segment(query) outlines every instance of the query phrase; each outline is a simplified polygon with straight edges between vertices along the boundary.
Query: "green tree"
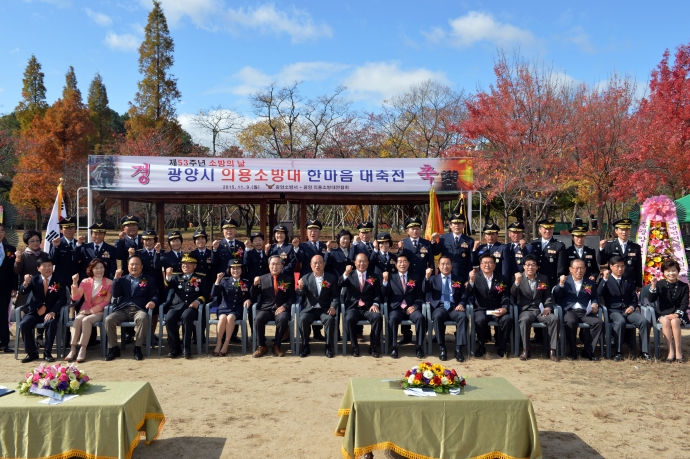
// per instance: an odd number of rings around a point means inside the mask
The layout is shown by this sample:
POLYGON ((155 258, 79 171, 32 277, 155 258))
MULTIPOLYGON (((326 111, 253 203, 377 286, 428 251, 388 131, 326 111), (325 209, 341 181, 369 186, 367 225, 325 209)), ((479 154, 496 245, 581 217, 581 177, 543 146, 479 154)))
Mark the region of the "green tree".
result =
POLYGON ((89 87, 87 103, 89 110, 91 121, 94 127, 94 135, 91 141, 94 152, 98 153, 103 145, 112 137, 113 131, 111 125, 113 121, 113 110, 108 106, 109 102, 106 88, 99 73, 97 73, 91 83, 89 87))
POLYGON ((82 97, 80 91, 77 86, 77 80, 75 72, 73 66, 70 66, 65 76, 65 85, 63 89, 63 99, 67 99, 74 94, 78 95, 80 102, 82 97))
POLYGON ((46 89, 44 83, 44 74, 41 70, 41 65, 33 54, 28 62, 27 66, 24 73, 22 93, 22 99, 15 109, 16 115, 22 130, 27 130, 30 126, 36 115, 42 116, 48 106, 46 99, 46 89))
POLYGON ((153 7, 148 16, 148 20, 145 30, 145 37, 139 49, 139 71, 143 78, 138 83, 138 89, 130 111, 133 116, 142 116, 155 123, 162 121, 167 121, 175 118, 175 103, 180 100, 181 95, 177 87, 177 79, 169 72, 174 63, 174 44, 169 32, 167 22, 159 1, 153 0, 153 7))

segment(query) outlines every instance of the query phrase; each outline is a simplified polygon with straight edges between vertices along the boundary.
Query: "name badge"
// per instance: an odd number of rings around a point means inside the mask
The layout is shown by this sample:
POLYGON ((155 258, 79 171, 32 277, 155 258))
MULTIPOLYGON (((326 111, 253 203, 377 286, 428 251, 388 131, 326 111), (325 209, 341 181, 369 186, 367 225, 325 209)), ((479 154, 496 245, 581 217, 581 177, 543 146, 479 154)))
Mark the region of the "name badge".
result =
POLYGON ((628 255, 629 256, 631 257, 636 256, 636 253, 634 252, 629 252, 628 255))

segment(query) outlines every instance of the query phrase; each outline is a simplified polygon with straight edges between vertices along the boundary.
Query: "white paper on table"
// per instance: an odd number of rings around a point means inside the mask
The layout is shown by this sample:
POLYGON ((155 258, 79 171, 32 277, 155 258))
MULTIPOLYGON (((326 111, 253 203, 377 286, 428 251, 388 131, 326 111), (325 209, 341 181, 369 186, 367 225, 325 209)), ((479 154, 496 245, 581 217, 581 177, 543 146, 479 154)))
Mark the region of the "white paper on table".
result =
POLYGON ((592 304, 591 300, 590 300, 586 308, 586 314, 590 314, 592 311, 592 304))
POLYGON ((543 313, 544 311, 544 307, 543 303, 540 303, 539 306, 540 312, 543 313))
POLYGON ((461 392, 461 388, 456 388, 454 389, 449 389, 449 393, 452 395, 459 395, 461 392))
POLYGON ((435 397, 436 393, 432 390, 426 391, 420 388, 413 388, 411 389, 405 389, 404 392, 405 394, 410 396, 427 397, 435 397))
POLYGON ((63 395, 62 399, 60 400, 55 399, 48 397, 40 401, 38 402, 42 404, 53 405, 58 405, 62 403, 77 397, 80 396, 77 394, 72 394, 68 395, 63 395))

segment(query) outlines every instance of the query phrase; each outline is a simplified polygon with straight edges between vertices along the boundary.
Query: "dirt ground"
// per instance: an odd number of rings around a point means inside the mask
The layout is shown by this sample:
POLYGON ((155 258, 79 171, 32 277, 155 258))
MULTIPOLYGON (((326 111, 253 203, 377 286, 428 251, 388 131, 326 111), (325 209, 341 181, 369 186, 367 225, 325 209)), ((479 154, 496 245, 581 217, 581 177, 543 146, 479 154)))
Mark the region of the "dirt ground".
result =
MULTIPOLYGON (((172 359, 157 356, 157 349, 143 362, 133 361, 131 344, 121 358, 111 362, 103 361, 96 347, 90 348, 87 362, 80 364, 97 382, 142 380, 150 382, 161 404, 167 420, 160 439, 148 446, 141 443, 134 452, 133 459, 273 457, 326 459, 340 457, 341 438, 334 436, 338 410, 348 379, 354 377, 397 378, 417 362, 413 346, 403 346, 400 359, 375 359, 366 355, 367 343, 362 348, 365 355, 359 358, 338 356, 332 360, 323 357, 323 343, 312 344, 312 356, 303 359, 289 353, 282 359, 269 354, 259 359, 241 355, 241 346, 231 346, 228 357, 195 356, 192 360, 172 359), (262 375, 260 384, 248 381, 255 375, 262 375)), ((620 362, 563 361, 555 363, 534 352, 532 360, 523 362, 514 357, 499 359, 489 344, 487 355, 480 359, 472 358, 461 364, 449 359, 446 364, 466 377, 500 376, 507 379, 531 399, 537 418, 544 458, 669 458, 690 457, 690 363, 645 362, 628 358, 620 362)), ((20 380, 31 364, 23 365, 10 354, 0 354, 0 372, 3 380, 20 380)), ((690 333, 685 331, 684 354, 690 358, 690 333)), ((426 359, 437 363, 437 355, 426 359)), ((216 343, 213 329, 210 342, 216 343)), ((662 344, 662 359, 666 351, 662 344)))

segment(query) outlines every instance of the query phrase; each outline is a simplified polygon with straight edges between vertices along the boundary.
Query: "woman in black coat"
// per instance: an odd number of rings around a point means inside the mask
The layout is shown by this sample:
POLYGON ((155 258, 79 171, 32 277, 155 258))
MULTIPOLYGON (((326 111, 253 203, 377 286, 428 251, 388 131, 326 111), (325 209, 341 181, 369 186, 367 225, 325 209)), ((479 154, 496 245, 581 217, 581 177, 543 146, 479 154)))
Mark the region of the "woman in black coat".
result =
POLYGON ((677 261, 668 259, 662 263, 661 269, 665 278, 657 282, 656 278, 652 279, 648 299, 650 303, 657 301, 655 308, 658 321, 662 326, 662 331, 669 347, 669 353, 667 359, 669 363, 675 361, 684 362, 681 346, 681 327, 688 322, 689 289, 688 284, 679 280, 680 267, 677 261))

